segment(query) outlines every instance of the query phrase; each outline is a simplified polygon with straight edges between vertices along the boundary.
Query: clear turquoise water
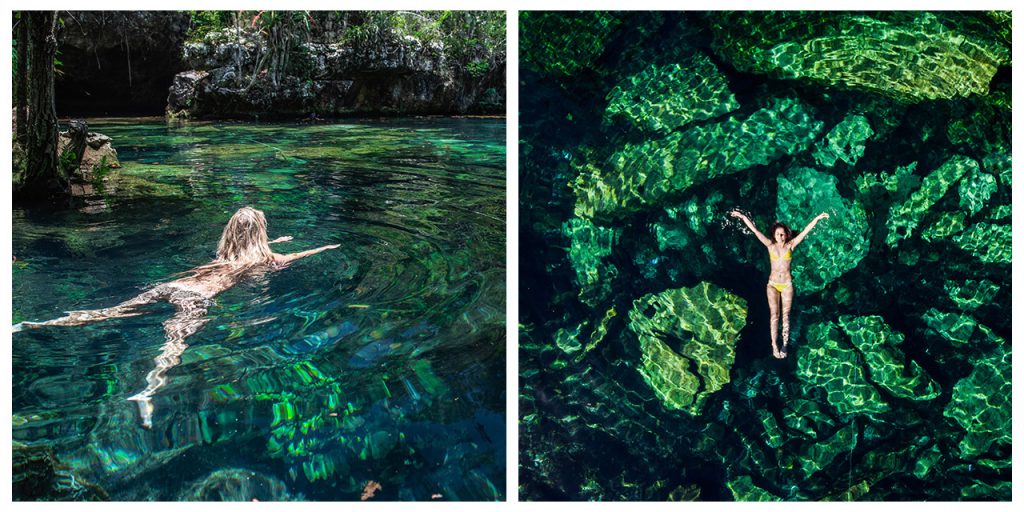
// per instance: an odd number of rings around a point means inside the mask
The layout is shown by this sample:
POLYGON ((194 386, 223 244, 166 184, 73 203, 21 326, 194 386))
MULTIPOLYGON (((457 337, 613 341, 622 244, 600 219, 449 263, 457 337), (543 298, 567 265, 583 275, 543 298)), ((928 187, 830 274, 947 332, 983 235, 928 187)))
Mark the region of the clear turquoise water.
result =
POLYGON ((112 136, 123 166, 90 196, 70 209, 15 208, 13 212, 13 321, 49 319, 66 310, 104 308, 136 295, 143 287, 212 259, 223 224, 237 208, 248 205, 265 211, 271 238, 290 235, 294 241, 274 246, 277 252, 291 252, 338 242, 342 248, 306 258, 279 272, 251 277, 216 298, 207 326, 186 341, 190 346, 155 398, 154 429, 141 429, 135 404, 124 399, 141 390, 164 338, 161 324, 174 310, 168 304, 154 306, 152 314, 73 328, 57 327, 18 333, 13 338, 14 443, 50 447, 68 475, 103 488, 113 500, 256 499, 357 500, 368 480, 382 484, 374 499, 431 499, 488 500, 504 498, 505 121, 421 120, 311 125, 207 123, 171 127, 160 120, 91 120, 90 129, 112 136))

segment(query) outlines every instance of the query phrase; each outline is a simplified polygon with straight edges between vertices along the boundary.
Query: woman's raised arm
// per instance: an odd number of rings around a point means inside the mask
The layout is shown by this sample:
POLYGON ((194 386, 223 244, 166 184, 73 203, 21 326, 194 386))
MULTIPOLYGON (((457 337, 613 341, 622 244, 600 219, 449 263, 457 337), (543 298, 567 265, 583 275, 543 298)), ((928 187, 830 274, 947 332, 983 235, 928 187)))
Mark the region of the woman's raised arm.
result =
POLYGON ((758 230, 747 216, 738 210, 734 210, 729 213, 732 217, 739 218, 766 247, 771 246, 771 240, 758 230))
POLYGON ((828 213, 823 212, 817 216, 794 238, 790 244, 790 248, 794 248, 801 243, 804 239, 814 227, 819 220, 829 218, 828 213))

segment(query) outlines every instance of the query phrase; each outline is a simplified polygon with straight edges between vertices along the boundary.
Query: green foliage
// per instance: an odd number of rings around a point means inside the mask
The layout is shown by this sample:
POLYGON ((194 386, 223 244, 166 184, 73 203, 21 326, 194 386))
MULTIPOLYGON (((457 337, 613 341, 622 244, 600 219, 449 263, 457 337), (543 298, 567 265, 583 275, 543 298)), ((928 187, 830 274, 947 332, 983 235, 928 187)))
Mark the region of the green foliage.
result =
POLYGON ((491 64, 486 61, 481 59, 476 59, 469 63, 466 67, 467 72, 472 76, 476 78, 484 77, 491 68, 491 64))
POLYGON ((186 37, 188 41, 202 41, 208 33, 225 29, 235 24, 235 19, 236 13, 233 11, 189 11, 191 17, 189 30, 186 37))
POLYGON ((65 149, 59 156, 59 162, 58 166, 59 170, 64 176, 68 176, 72 174, 77 170, 79 161, 78 155, 69 149, 65 149))
POLYGON ((113 167, 108 163, 106 154, 104 155, 94 168, 93 171, 93 184, 98 187, 102 185, 104 178, 109 174, 113 167))
POLYGON ((500 11, 364 11, 351 14, 347 19, 347 27, 341 42, 353 46, 370 48, 389 45, 410 38, 426 46, 437 45, 444 49, 449 59, 467 66, 468 73, 480 77, 505 57, 505 14, 500 11))

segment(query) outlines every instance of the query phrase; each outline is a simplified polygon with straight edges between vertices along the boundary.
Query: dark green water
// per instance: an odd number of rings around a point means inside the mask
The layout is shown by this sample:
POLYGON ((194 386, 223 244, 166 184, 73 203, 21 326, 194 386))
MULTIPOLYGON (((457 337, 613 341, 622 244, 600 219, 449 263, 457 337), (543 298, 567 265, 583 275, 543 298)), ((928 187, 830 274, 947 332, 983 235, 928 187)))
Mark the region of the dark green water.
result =
POLYGON ((520 496, 529 500, 1005 500, 1011 499, 1011 308, 1010 17, 1008 12, 936 13, 773 13, 529 12, 520 16, 520 496), (794 298, 789 356, 781 361, 772 357, 766 289, 770 262, 764 246, 727 213, 741 207, 764 232, 778 219, 799 231, 820 212, 830 213, 792 253, 794 298))
POLYGON ((57 327, 18 333, 13 337, 13 437, 16 444, 49 447, 61 465, 57 485, 65 498, 87 497, 83 484, 97 485, 116 500, 251 499, 357 500, 368 480, 382 484, 374 499, 428 500, 437 493, 450 500, 503 500, 505 483, 505 121, 421 120, 312 125, 205 123, 171 127, 159 120, 92 120, 89 129, 111 136, 123 166, 78 207, 64 210, 14 208, 13 217, 13 321, 49 319, 67 310, 108 307, 135 295, 145 286, 212 259, 224 223, 237 208, 248 205, 265 211, 271 238, 293 235, 294 241, 273 246, 276 252, 292 252, 338 242, 342 247, 300 260, 282 271, 251 277, 216 298, 205 327, 186 341, 190 346, 155 397, 154 429, 141 429, 135 404, 124 399, 141 390, 164 338, 161 322, 174 312, 169 305, 154 306, 152 314, 73 328, 57 327))

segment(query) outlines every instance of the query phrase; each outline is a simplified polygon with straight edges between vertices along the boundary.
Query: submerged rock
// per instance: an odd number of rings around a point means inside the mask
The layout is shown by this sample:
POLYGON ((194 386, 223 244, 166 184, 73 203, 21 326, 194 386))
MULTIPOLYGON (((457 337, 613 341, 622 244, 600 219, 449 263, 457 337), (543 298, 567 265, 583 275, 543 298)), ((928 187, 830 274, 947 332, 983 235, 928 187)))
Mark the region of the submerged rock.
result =
POLYGON ((655 132, 667 132, 697 121, 717 117, 737 109, 740 105, 729 90, 727 81, 707 56, 698 52, 681 62, 662 66, 652 65, 640 73, 628 78, 611 90, 607 96, 609 102, 604 114, 605 123, 609 124, 614 118, 622 116, 640 130, 655 132))
POLYGON ((982 222, 971 226, 961 233, 953 237, 953 241, 964 250, 972 254, 984 263, 1010 264, 1012 257, 1012 227, 1008 225, 999 225, 982 222))
POLYGON ((811 293, 820 291, 843 274, 856 267, 869 251, 869 227, 865 211, 856 200, 848 200, 839 193, 835 176, 818 172, 809 168, 795 168, 778 177, 778 196, 777 218, 787 220, 795 231, 801 230, 803 225, 822 212, 828 212, 831 217, 820 222, 812 232, 798 247, 801 257, 793 260, 792 273, 797 293, 811 293))
POLYGON ((966 217, 964 212, 946 212, 939 216, 934 223, 924 229, 921 233, 921 239, 927 242, 934 242, 943 239, 949 239, 954 235, 961 232, 965 227, 965 223, 966 217))
POLYGON ((180 501, 290 501, 297 498, 291 496, 283 482, 255 471, 241 468, 229 468, 218 470, 191 485, 180 497, 180 501))
POLYGON ((867 379, 859 353, 849 345, 842 330, 833 321, 809 325, 806 330, 805 341, 797 350, 797 377, 809 387, 820 388, 826 395, 826 399, 841 415, 860 414, 876 414, 888 411, 889 407, 877 390, 867 379))
POLYGON ((975 170, 964 177, 960 182, 959 190, 960 200, 960 207, 967 211, 969 215, 973 215, 977 213, 986 206, 993 193, 995 193, 997 189, 996 179, 991 175, 975 170))
POLYGON ((999 285, 987 279, 976 280, 972 279, 968 279, 962 282, 951 280, 946 281, 944 286, 950 298, 957 306, 966 311, 972 311, 982 306, 991 305, 993 300, 1000 289, 999 285))
POLYGON ((978 170, 978 164, 973 160, 961 155, 955 155, 923 179, 920 188, 912 194, 906 201, 899 205, 894 205, 890 210, 886 225, 888 231, 886 242, 890 247, 894 247, 902 240, 911 236, 918 225, 933 205, 943 198, 951 186, 957 182, 967 172, 978 170))
POLYGON ((866 117, 859 115, 848 115, 827 134, 825 138, 818 143, 813 153, 815 159, 821 166, 833 167, 837 160, 841 160, 852 167, 865 152, 865 143, 874 133, 866 117))
POLYGON ((78 477, 59 461, 51 448, 44 446, 29 446, 15 441, 12 450, 12 498, 16 501, 104 501, 110 499, 105 490, 78 477))
POLYGON ((809 478, 833 463, 837 457, 843 454, 850 456, 858 441, 858 432, 856 424, 852 423, 842 427, 827 439, 815 441, 808 444, 802 454, 802 471, 805 478, 809 478))
POLYGON ((852 343, 861 353, 870 370, 869 375, 870 380, 894 396, 910 400, 920 401, 933 399, 940 395, 941 389, 938 385, 917 362, 907 358, 900 348, 905 337, 888 326, 880 316, 856 317, 844 316, 839 318, 839 324, 846 333, 852 343))
POLYGON ((823 123, 812 118, 810 108, 796 99, 774 99, 768 107, 760 109, 744 119, 733 118, 717 123, 698 126, 672 134, 665 138, 637 144, 629 144, 613 155, 602 170, 591 166, 570 184, 576 196, 575 214, 581 218, 614 217, 652 207, 692 186, 714 178, 768 163, 789 154, 794 154, 807 148, 820 132, 823 123))
POLYGON ((1011 351, 1007 348, 997 350, 989 356, 976 362, 974 369, 969 376, 959 381, 954 387, 951 399, 943 414, 964 428, 965 434, 959 445, 961 458, 971 460, 976 459, 995 448, 1010 447, 1012 440, 1010 427, 1012 402, 1011 369, 1011 351))
POLYGON ((573 218, 563 225, 562 232, 570 241, 568 257, 576 275, 576 282, 580 289, 579 296, 580 300, 589 305, 594 305, 607 298, 611 291, 611 285, 618 272, 614 264, 603 262, 612 252, 620 233, 620 229, 600 227, 585 219, 573 218))
POLYGON ((968 23, 948 20, 926 12, 883 13, 879 14, 799 12, 778 11, 751 16, 743 12, 710 14, 715 50, 742 71, 768 73, 783 78, 802 79, 873 92, 907 103, 988 94, 990 82, 1000 67, 1010 64, 1010 47, 1005 41, 992 38, 988 28, 976 29, 968 23))
POLYGON ((521 39, 520 51, 522 66, 528 69, 555 76, 571 75, 590 68, 593 61, 603 53, 608 36, 621 23, 613 13, 594 11, 586 11, 573 13, 555 12, 520 12, 521 33, 530 35, 521 39))
POLYGON ((736 501, 770 502, 779 501, 783 501, 783 499, 754 484, 751 476, 742 476, 725 484, 736 501))
POLYGON ((640 373, 666 408, 680 410, 694 416, 699 415, 707 398, 729 382, 739 332, 746 323, 746 301, 708 283, 702 283, 694 287, 667 290, 658 294, 649 294, 635 301, 629 315, 629 326, 638 338, 642 354, 640 373))

